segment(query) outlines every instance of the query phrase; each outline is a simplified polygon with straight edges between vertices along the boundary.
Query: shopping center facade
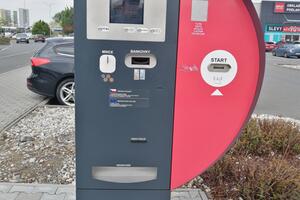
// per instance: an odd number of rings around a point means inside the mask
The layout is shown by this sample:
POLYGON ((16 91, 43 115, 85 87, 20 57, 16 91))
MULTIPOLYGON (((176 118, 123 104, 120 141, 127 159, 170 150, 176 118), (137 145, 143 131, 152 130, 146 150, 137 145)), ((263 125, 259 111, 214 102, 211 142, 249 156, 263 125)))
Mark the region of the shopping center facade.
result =
POLYGON ((282 41, 300 41, 300 0, 283 0, 279 1, 269 0, 252 0, 257 10, 261 20, 263 31, 264 29, 264 35, 265 41, 271 41, 275 42, 282 41))

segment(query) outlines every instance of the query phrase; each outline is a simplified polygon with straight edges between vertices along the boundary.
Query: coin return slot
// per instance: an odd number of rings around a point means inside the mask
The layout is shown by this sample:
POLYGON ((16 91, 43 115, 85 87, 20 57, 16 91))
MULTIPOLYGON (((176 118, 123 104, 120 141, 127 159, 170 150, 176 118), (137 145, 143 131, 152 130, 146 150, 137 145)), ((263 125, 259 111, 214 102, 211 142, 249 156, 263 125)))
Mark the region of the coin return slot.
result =
POLYGON ((115 183, 135 183, 146 182, 154 180, 156 180, 158 175, 158 168, 154 167, 104 167, 98 166, 100 167, 93 167, 92 170, 92 175, 94 179, 101 181, 115 183))
POLYGON ((134 65, 150 65, 150 58, 148 57, 132 57, 132 61, 131 64, 134 65))
POLYGON ((210 64, 208 68, 209 72, 216 72, 225 73, 230 71, 231 67, 230 65, 226 64, 210 64))

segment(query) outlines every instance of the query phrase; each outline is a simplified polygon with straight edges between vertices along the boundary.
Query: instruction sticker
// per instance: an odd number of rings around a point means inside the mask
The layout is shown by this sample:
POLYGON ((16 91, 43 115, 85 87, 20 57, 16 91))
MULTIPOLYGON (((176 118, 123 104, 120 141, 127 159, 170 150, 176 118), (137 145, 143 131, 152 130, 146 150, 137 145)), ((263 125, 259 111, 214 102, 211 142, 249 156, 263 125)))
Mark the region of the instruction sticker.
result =
POLYGON ((109 106, 113 108, 145 108, 149 107, 150 103, 150 94, 149 90, 126 90, 114 89, 110 89, 109 94, 109 106))

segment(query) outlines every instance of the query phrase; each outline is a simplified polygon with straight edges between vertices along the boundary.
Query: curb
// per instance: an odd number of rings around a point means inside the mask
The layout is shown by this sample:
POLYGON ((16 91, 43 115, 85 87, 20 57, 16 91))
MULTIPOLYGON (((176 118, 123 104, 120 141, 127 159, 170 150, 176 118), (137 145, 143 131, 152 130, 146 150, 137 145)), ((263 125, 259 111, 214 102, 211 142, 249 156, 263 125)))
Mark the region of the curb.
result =
POLYGON ((283 120, 285 122, 290 122, 295 124, 299 126, 300 128, 300 120, 292 118, 279 116, 275 115, 267 114, 254 114, 253 113, 252 118, 256 119, 269 120, 283 120))

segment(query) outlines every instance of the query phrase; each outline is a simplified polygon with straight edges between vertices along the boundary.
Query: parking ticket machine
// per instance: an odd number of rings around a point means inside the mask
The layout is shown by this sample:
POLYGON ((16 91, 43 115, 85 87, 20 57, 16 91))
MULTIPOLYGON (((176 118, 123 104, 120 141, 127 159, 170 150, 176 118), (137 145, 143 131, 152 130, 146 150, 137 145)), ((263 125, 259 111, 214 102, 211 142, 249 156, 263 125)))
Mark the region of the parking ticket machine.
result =
POLYGON ((264 71, 264 50, 262 34, 256 12, 250 0, 75 0, 75 9, 76 35, 75 39, 76 121, 76 130, 77 200, 170 200, 170 191, 179 187, 203 172, 217 161, 232 145, 252 113, 261 88, 264 71))

